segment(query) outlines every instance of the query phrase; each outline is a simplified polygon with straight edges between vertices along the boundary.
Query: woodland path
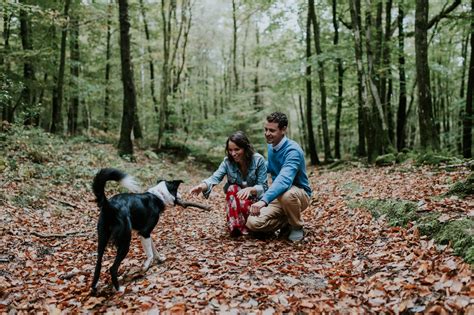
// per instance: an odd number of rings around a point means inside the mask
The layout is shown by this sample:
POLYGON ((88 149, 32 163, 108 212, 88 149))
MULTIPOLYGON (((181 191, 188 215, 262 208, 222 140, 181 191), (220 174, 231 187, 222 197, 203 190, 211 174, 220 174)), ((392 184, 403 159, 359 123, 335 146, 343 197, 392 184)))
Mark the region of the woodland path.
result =
MULTIPOLYGON (((233 313, 312 312, 398 313, 403 312, 474 313, 473 278, 472 268, 454 255, 449 247, 439 245, 420 235, 415 228, 390 227, 385 221, 373 219, 367 210, 348 208, 347 201, 369 198, 390 198, 423 201, 425 208, 448 213, 471 212, 474 205, 472 197, 462 200, 433 198, 448 190, 448 185, 466 175, 465 170, 454 172, 434 171, 430 168, 397 167, 355 168, 335 172, 310 170, 316 197, 304 213, 307 235, 302 243, 294 244, 279 239, 261 240, 246 238, 231 239, 225 232, 221 190, 217 188, 209 200, 197 198, 191 200, 210 203, 212 211, 178 207, 167 209, 153 234, 158 250, 168 258, 164 263, 153 266, 143 275, 138 272, 144 257, 140 243, 135 236, 129 254, 120 269, 124 275, 121 281, 127 288, 124 294, 114 294, 110 286, 110 280, 105 272, 110 265, 114 251, 108 250, 97 296, 90 296, 89 289, 96 256, 95 224, 98 213, 90 192, 74 193, 65 185, 50 193, 48 199, 72 210, 58 214, 34 211, 2 205, 0 284, 0 312, 19 310, 32 312, 65 310, 69 312, 142 311, 156 310, 173 312, 194 311, 210 313, 220 311, 233 313), (59 236, 69 231, 82 232, 76 235, 59 236), (44 237, 52 234, 60 234, 55 237, 44 237)), ((184 192, 200 179, 190 179, 179 189, 184 192)))

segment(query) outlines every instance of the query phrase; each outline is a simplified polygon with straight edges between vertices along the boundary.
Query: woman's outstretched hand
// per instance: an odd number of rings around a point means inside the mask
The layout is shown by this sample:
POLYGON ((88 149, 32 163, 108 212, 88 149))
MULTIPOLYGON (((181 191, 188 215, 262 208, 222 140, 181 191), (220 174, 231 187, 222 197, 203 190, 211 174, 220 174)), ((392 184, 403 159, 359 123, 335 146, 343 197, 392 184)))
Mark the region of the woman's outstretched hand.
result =
POLYGON ((191 188, 189 192, 192 195, 197 195, 207 188, 207 185, 205 183, 201 183, 191 188))

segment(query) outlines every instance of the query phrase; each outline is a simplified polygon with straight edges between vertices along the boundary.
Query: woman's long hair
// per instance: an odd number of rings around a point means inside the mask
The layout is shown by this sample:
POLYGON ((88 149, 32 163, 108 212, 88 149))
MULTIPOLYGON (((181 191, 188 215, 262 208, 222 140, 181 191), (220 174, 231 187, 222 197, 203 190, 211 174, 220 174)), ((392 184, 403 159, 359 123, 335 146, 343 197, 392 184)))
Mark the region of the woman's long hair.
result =
POLYGON ((248 138, 243 131, 236 131, 227 138, 225 151, 227 156, 229 160, 235 163, 234 159, 233 158, 229 152, 229 143, 230 141, 234 143, 240 148, 244 149, 244 162, 247 168, 250 166, 255 149, 253 147, 248 138))

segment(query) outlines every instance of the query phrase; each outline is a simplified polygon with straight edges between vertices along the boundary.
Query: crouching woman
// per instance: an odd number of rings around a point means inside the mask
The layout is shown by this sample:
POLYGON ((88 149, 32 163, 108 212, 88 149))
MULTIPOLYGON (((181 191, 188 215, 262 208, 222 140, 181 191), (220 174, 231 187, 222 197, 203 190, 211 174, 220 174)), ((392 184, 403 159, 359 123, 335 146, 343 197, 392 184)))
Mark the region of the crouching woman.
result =
POLYGON ((255 151, 248 138, 243 131, 237 131, 228 137, 225 148, 226 156, 212 176, 204 180, 199 184, 191 188, 190 193, 196 195, 202 192, 205 197, 208 198, 213 187, 221 182, 226 175, 227 181, 224 187, 224 191, 226 195, 226 212, 227 228, 232 236, 238 236, 249 233, 245 225, 249 214, 249 209, 252 204, 260 199, 263 194, 268 188, 266 163, 264 157, 255 151))

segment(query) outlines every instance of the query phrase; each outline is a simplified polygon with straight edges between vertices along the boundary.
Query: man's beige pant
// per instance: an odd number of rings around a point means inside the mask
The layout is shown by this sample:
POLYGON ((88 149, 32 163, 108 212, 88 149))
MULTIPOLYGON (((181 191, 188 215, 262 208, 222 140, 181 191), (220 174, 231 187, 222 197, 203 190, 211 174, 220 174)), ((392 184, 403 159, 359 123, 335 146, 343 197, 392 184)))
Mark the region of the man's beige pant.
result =
POLYGON ((261 208, 259 216, 255 216, 249 215, 246 225, 249 230, 255 232, 272 232, 277 230, 287 223, 293 227, 297 228, 301 228, 304 223, 300 213, 309 206, 310 198, 304 190, 293 185, 289 190, 273 201, 268 206, 261 208))

